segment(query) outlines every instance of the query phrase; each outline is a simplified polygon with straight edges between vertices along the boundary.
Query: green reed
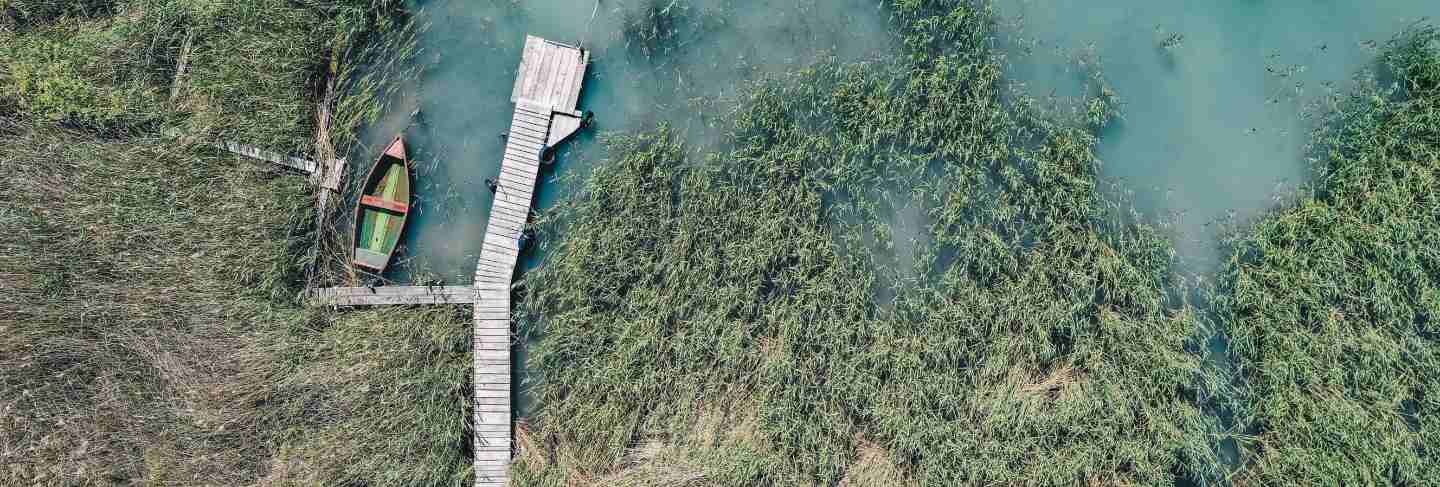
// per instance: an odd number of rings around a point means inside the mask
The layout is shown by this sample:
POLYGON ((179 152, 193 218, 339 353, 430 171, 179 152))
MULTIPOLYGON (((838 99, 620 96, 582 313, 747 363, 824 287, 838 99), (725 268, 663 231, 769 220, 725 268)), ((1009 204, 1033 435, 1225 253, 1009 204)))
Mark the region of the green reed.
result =
POLYGON ((898 2, 890 7, 909 54, 904 61, 817 65, 746 87, 742 105, 730 117, 729 148, 697 164, 671 128, 607 139, 609 157, 586 178, 582 192, 543 219, 549 257, 525 282, 525 326, 542 336, 531 355, 532 391, 541 403, 529 436, 545 449, 521 461, 516 478, 538 486, 564 483, 672 485, 663 479, 699 479, 707 485, 794 484, 847 485, 878 465, 912 483, 931 485, 1012 483, 1066 485, 1078 482, 1171 485, 1181 479, 1216 481, 1221 475, 1212 445, 1219 426, 1201 407, 1218 392, 1221 380, 1203 367, 1198 345, 1209 332, 1190 304, 1166 288, 1185 288, 1165 237, 1135 220, 1096 190, 1092 131, 1114 114, 1113 95, 1097 87, 1092 118, 1055 119, 1028 98, 1007 102, 1002 62, 993 51, 988 4, 966 2, 898 2), (920 204, 923 223, 911 274, 896 266, 897 211, 920 204))
POLYGON ((1419 24, 1390 43, 1382 57, 1383 77, 1395 80, 1393 87, 1370 83, 1356 89, 1315 133, 1314 183, 1300 192, 1298 201, 1231 235, 1224 244, 1230 255, 1218 284, 1216 305, 1226 323, 1242 381, 1234 407, 1247 430, 1242 442, 1245 462, 1235 478, 1242 483, 1310 485, 1325 484, 1424 485, 1440 477, 1434 445, 1440 444, 1440 403, 1434 391, 1440 390, 1440 337, 1435 322, 1440 311, 1440 197, 1440 136, 1435 121, 1440 109, 1440 31, 1419 24))

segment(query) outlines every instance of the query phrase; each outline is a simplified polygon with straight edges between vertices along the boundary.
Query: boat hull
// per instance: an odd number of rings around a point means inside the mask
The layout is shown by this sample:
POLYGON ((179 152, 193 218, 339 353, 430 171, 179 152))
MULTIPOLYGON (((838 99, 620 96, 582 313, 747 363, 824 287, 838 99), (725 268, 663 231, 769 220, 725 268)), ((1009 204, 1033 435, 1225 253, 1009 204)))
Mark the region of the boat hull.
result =
POLYGON ((378 274, 385 271, 397 248, 404 231, 411 203, 412 177, 403 140, 398 136, 378 159, 367 175, 355 213, 354 227, 354 252, 351 263, 359 270, 367 270, 378 274))

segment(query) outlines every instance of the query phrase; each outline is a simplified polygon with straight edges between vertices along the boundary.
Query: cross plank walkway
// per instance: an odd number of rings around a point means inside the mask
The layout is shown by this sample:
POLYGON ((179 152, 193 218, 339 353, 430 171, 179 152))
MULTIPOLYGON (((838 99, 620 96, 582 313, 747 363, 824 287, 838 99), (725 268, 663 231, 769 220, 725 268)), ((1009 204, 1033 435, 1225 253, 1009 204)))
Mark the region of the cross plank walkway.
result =
POLYGON ((515 106, 492 207, 476 269, 474 282, 477 298, 474 308, 473 354, 474 456, 475 487, 507 486, 512 449, 511 377, 510 348, 512 341, 510 313, 512 280, 522 246, 519 240, 528 219, 543 152, 569 137, 579 129, 582 114, 576 110, 589 53, 581 49, 528 35, 511 98, 515 106))
POLYGON ((314 303, 338 306, 414 305, 467 304, 474 303, 477 299, 477 292, 474 286, 378 286, 376 287, 341 287, 317 289, 309 291, 309 297, 314 303))

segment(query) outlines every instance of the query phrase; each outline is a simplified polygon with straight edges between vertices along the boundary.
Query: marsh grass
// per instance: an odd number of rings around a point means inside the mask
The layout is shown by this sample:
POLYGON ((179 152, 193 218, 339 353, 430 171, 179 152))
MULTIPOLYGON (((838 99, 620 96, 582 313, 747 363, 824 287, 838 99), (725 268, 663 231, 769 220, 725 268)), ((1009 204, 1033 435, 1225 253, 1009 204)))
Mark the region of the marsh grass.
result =
POLYGON ((408 24, 395 2, 171 2, 140 0, 109 3, 109 11, 27 10, 28 2, 8 2, 0 28, 0 96, 0 168, 12 176, 1 191, 0 289, 10 297, 0 307, 0 485, 459 485, 468 477, 465 418, 468 316, 456 310, 370 310, 342 314, 302 307, 298 299, 309 263, 332 231, 315 221, 314 202, 304 178, 190 142, 222 137, 302 155, 317 152, 317 112, 333 107, 330 142, 337 151, 356 150, 359 131, 403 72, 384 63, 406 55, 408 24), (186 75, 172 103, 177 50, 191 44, 186 75), (158 135, 166 126, 184 128, 181 141, 158 135))
POLYGON ((1423 485, 1440 477, 1434 445, 1440 444, 1439 403, 1440 340, 1435 317, 1440 315, 1440 256, 1435 243, 1440 236, 1440 136, 1434 124, 1440 105, 1440 32, 1420 23, 1388 44, 1380 59, 1394 86, 1364 85, 1340 102, 1314 136, 1315 183, 1301 190, 1298 201, 1231 235, 1224 243, 1229 255, 1217 289, 1217 307, 1229 328, 1232 354, 1240 367, 1242 386, 1234 407, 1252 434, 1242 438, 1246 461, 1236 478, 1242 484, 1368 484, 1423 485))
POLYGON ((1081 479, 1100 484, 1171 485, 1180 480, 1208 482, 1221 478, 1212 443, 1220 428, 1202 408, 1223 381, 1201 364, 1208 326, 1174 287, 1187 287, 1164 237, 1097 192, 1092 129, 1114 115, 1113 98, 1095 89, 1097 117, 1056 118, 1023 96, 1007 101, 1001 61, 992 50, 991 17, 985 2, 898 2, 889 6, 908 53, 896 62, 824 63, 747 86, 723 152, 695 155, 672 129, 607 138, 609 157, 584 180, 583 192, 543 219, 544 239, 553 242, 545 262, 525 280, 525 328, 544 335, 529 357, 539 407, 529 434, 547 449, 517 477, 537 485, 646 474, 651 467, 634 454, 696 443, 691 426, 709 405, 751 397, 758 447, 745 455, 687 458, 680 471, 706 473, 694 482, 709 485, 798 484, 832 485, 872 475, 927 485, 993 484, 1070 485, 1081 479), (913 279, 895 267, 896 213, 914 204, 927 222, 915 250, 913 279))

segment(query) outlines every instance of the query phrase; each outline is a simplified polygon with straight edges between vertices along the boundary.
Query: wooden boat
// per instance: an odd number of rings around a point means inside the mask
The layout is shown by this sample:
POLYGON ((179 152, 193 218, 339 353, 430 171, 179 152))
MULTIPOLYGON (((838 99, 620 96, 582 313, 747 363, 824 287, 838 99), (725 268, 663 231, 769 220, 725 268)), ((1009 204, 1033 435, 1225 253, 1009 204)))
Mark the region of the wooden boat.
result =
POLYGON ((406 223, 411 201, 411 175, 405 146, 402 137, 397 137, 385 150, 370 170, 365 179, 360 201, 355 210, 354 231, 355 250, 352 261, 354 266, 378 273, 383 273, 397 248, 406 223))

